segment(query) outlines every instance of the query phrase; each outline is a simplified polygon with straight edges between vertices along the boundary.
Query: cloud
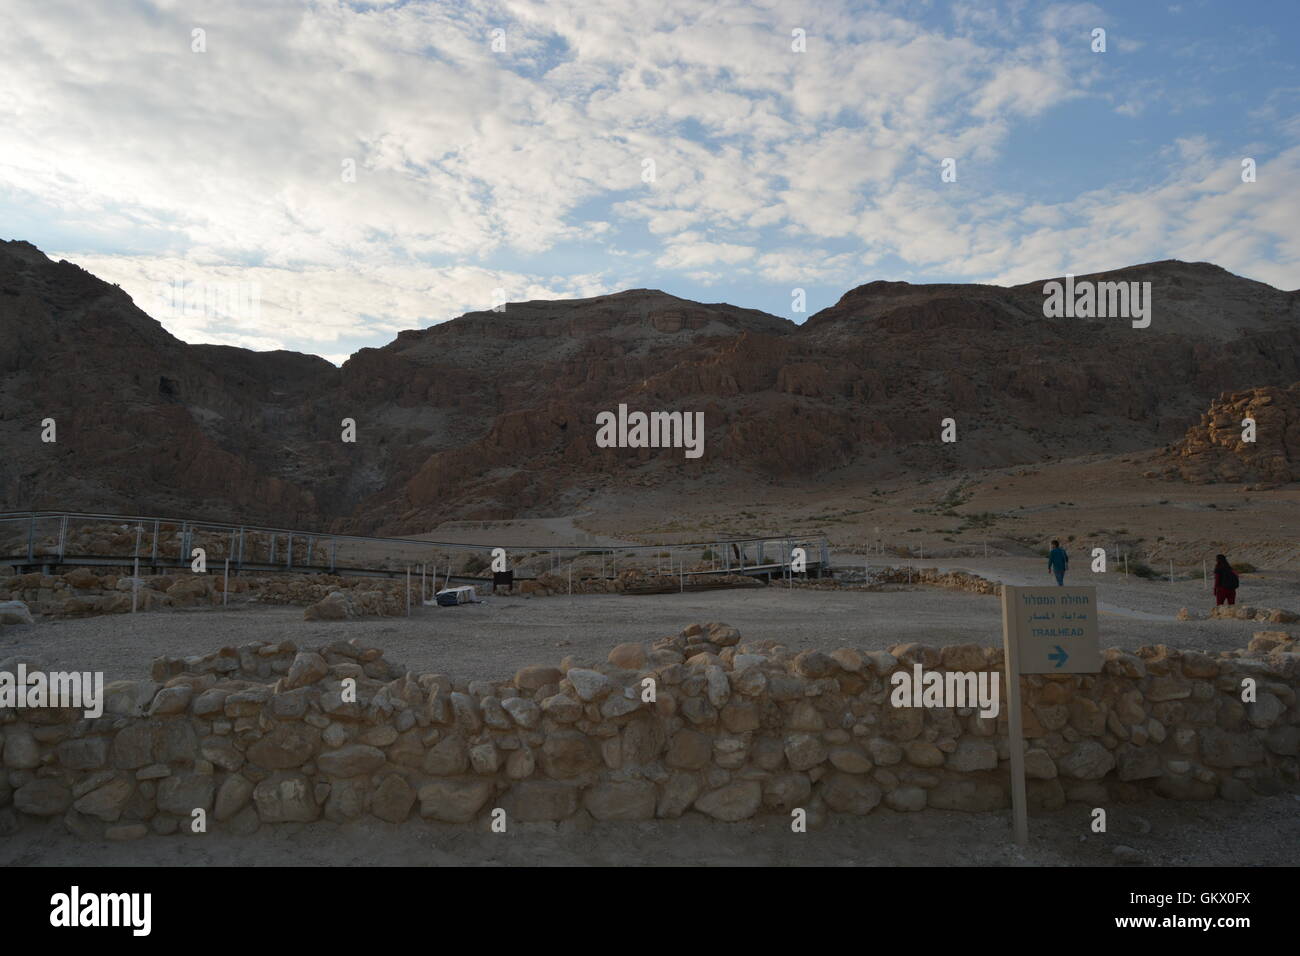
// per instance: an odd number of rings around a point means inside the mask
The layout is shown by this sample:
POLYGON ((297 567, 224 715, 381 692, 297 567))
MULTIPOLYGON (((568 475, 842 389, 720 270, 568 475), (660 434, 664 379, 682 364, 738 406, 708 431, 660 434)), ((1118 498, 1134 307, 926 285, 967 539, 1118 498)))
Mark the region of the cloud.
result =
MULTIPOLYGON (((1111 20, 1096 4, 956 3, 944 25, 925 5, 751 2, 670 0, 467 0, 461 4, 230 1, 201 9, 170 2, 69 7, 40 0, 12 0, 0 45, 0 215, 49 224, 61 254, 146 299, 161 275, 209 283, 259 283, 264 307, 257 314, 166 317, 177 334, 205 340, 332 351, 484 306, 498 287, 520 296, 588 295, 634 284, 724 283, 742 275, 772 281, 854 282, 856 267, 897 256, 905 272, 1032 278, 1031 271, 1078 256, 1165 258, 1178 248, 1198 258, 1258 256, 1249 273, 1295 285, 1295 251, 1277 184, 1295 171, 1285 150, 1299 129, 1290 96, 1271 97, 1254 112, 1272 150, 1250 195, 1210 175, 1228 159, 1218 138, 1177 132, 1152 136, 1148 157, 1171 171, 1141 186, 1122 165, 1074 185, 1064 161, 1056 196, 1020 191, 1014 137, 1039 135, 1045 121, 1094 99, 1125 129, 1168 99, 1162 79, 1149 73, 1110 78, 1089 47, 1089 30, 1111 20), (958 159, 959 183, 940 184, 939 161, 958 159), (206 30, 206 53, 190 51, 194 28, 206 30), (807 31, 806 53, 790 48, 795 26, 807 31), (491 47, 496 29, 504 30, 505 51, 491 47)), ((1189 91, 1167 110, 1196 109, 1200 94, 1189 91)), ((1126 35, 1117 49, 1135 48, 1144 38, 1126 35)), ((1135 71, 1152 56, 1127 59, 1135 71)))

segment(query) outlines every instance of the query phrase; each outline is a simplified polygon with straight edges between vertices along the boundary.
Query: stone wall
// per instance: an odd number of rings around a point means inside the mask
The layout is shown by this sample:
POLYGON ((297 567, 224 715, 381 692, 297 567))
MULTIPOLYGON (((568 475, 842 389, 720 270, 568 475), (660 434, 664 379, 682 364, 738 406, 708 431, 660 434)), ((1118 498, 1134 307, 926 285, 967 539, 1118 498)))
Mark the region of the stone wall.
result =
MULTIPOLYGON (((770 642, 745 643, 735 628, 716 623, 692 626, 653 645, 621 644, 601 664, 568 658, 557 667, 525 666, 510 680, 461 682, 442 674, 411 675, 355 640, 302 651, 288 642, 227 648, 203 657, 155 660, 150 680, 116 682, 105 687, 105 715, 91 720, 72 710, 0 709, 0 832, 45 818, 86 838, 126 839, 190 828, 195 808, 205 810, 209 832, 250 833, 269 823, 369 817, 396 823, 418 816, 457 824, 483 820, 500 807, 509 822, 675 818, 691 810, 727 822, 804 807, 813 826, 837 814, 944 809, 987 811, 1009 806, 1005 705, 995 720, 968 709, 894 708, 888 676, 899 669, 982 671, 1001 668, 1001 651, 970 644, 939 648, 910 643, 882 651, 793 652, 770 642), (655 701, 643 700, 646 678, 654 680, 655 701)), ((1131 654, 1111 648, 1100 674, 1024 678, 1029 806, 1043 810, 1077 800, 1095 807, 1149 799, 1242 799, 1296 783, 1300 720, 1296 705, 1298 647, 1292 633, 1261 632, 1246 649, 1213 656, 1159 646, 1131 654), (1256 681, 1256 701, 1242 704, 1242 681, 1256 681)))

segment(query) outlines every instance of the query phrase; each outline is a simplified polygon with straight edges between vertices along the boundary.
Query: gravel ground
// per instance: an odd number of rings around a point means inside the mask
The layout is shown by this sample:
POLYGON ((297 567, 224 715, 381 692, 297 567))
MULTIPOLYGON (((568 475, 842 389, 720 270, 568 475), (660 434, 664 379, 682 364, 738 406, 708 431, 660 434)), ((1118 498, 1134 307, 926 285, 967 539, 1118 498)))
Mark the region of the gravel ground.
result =
MULTIPOLYGON (((878 592, 799 590, 774 586, 766 589, 641 596, 487 597, 484 604, 454 608, 416 608, 411 618, 369 618, 343 622, 304 622, 301 608, 249 605, 224 609, 176 610, 40 622, 35 627, 7 628, 0 638, 0 659, 21 653, 65 669, 104 671, 106 681, 146 676, 153 656, 204 654, 224 645, 290 639, 302 646, 355 636, 384 648, 389 659, 412 672, 442 672, 458 679, 501 679, 527 664, 556 664, 566 655, 599 661, 619 642, 655 640, 694 622, 724 621, 739 628, 746 639, 775 639, 794 649, 883 648, 899 642, 918 641, 937 645, 968 642, 1001 646, 1001 605, 997 597, 918 587, 878 592)), ((1109 586, 1098 598, 1115 602, 1115 610, 1100 614, 1102 645, 1131 649, 1154 643, 1213 652, 1244 647, 1254 632, 1279 626, 1232 620, 1175 621, 1172 612, 1196 599, 1195 585, 1142 582, 1109 586)), ((1290 594, 1280 606, 1293 607, 1298 603, 1290 594)))
POLYGON ((735 824, 721 824, 691 812, 679 820, 629 823, 514 824, 503 834, 415 820, 397 826, 370 821, 349 824, 280 824, 243 838, 217 832, 188 836, 148 837, 129 843, 89 843, 70 836, 59 824, 30 826, 0 841, 0 865, 88 866, 376 866, 694 865, 849 866, 1293 866, 1300 833, 1300 795, 1286 793, 1245 802, 1180 803, 1153 797, 1145 803, 1108 808, 1108 833, 1092 834, 1090 807, 1079 805, 1030 816, 1030 844, 1020 848, 1010 841, 1010 811, 973 814, 938 810, 909 814, 879 808, 862 818, 837 817, 823 828, 796 835, 784 819, 771 816, 735 824))

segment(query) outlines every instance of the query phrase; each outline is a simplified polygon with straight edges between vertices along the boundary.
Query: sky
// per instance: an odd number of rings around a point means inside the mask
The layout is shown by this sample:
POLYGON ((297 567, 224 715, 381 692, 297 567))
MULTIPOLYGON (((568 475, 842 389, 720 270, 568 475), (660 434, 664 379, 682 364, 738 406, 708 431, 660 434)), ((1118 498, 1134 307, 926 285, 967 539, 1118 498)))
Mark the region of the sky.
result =
POLYGON ((1300 288, 1300 4, 1293 0, 1069 3, 660 0, 455 0, 451 2, 0 0, 0 238, 27 240, 118 285, 181 340, 315 353, 339 364, 355 351, 501 301, 585 297, 639 287, 754 308, 800 321, 870 280, 1013 284, 1164 259, 1203 260, 1283 289, 1300 288))

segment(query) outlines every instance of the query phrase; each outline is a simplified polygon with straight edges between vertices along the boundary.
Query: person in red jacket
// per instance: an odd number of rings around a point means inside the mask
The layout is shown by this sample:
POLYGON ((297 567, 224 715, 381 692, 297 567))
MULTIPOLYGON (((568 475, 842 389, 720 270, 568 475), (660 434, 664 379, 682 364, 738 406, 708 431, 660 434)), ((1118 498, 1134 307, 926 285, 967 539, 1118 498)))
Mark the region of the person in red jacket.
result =
POLYGON ((1216 558, 1216 563, 1214 573, 1214 593, 1217 606, 1225 604, 1235 605, 1235 597, 1239 582, 1238 577, 1223 554, 1218 554, 1216 558))

